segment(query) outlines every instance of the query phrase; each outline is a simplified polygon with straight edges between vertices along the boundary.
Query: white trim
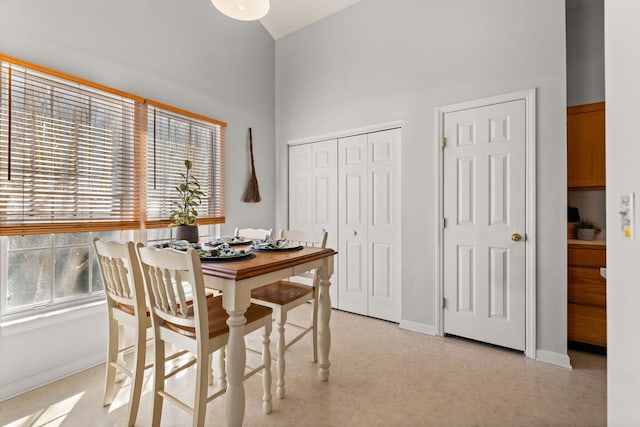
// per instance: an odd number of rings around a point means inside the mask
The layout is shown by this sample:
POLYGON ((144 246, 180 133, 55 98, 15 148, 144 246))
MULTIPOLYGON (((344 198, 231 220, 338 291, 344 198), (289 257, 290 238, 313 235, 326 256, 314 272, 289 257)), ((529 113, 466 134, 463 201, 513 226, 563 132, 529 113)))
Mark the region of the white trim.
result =
POLYGON ((433 325, 426 324, 405 320, 400 320, 398 327, 402 329, 420 333, 433 336, 437 336, 437 328, 433 325))
POLYGON ((555 365, 559 366, 564 368, 573 369, 571 365, 569 356, 566 354, 559 353, 543 350, 537 350, 535 359, 538 361, 555 365))
POLYGON ((536 357, 537 343, 537 279, 536 275, 537 267, 537 243, 536 224, 537 220, 536 165, 536 89, 530 89, 524 93, 526 113, 526 211, 525 239, 526 253, 525 267, 526 271, 525 286, 526 297, 525 355, 530 358, 536 357))
POLYGON ((90 316, 95 314, 106 313, 106 302, 104 297, 100 300, 80 305, 76 305, 62 309, 46 312, 31 316, 18 318, 19 319, 5 321, 0 324, 0 335, 5 336, 12 335, 50 326, 52 325, 90 316))
MULTIPOLYGON (((8 254, 7 250, 8 242, 8 236, 0 236, 0 266, 4 266, 5 261, 3 260, 8 260, 8 254)), ((0 268, 0 295, 8 295, 7 289, 8 285, 8 268, 0 268)), ((5 313, 7 308, 6 305, 6 298, 0 297, 0 313, 5 313)))
POLYGON ((435 108, 437 158, 436 177, 437 186, 436 201, 436 233, 437 237, 436 248, 436 279, 438 284, 436 292, 436 305, 437 309, 436 328, 438 336, 444 335, 444 311, 440 302, 444 292, 443 272, 444 252, 444 242, 441 224, 441 219, 443 215, 444 179, 443 151, 441 147, 441 140, 444 134, 444 114, 494 104, 521 100, 525 100, 526 130, 525 142, 526 156, 526 176, 525 180, 526 194, 526 208, 525 241, 526 249, 525 272, 525 290, 526 294, 525 311, 525 356, 536 360, 537 335, 536 327, 536 224, 536 90, 534 88, 435 108))
POLYGON ((97 366, 105 362, 105 352, 98 353, 81 359, 77 359, 64 365, 58 366, 48 370, 40 372, 34 375, 5 384, 0 387, 0 402, 43 386, 93 367, 97 366))
POLYGON ((371 125, 328 133, 310 137, 287 141, 287 146, 289 146, 305 144, 327 140, 342 138, 362 134, 375 132, 403 127, 404 123, 403 121, 392 121, 383 123, 371 125))
POLYGON ((443 189, 444 181, 444 158, 441 144, 442 136, 444 132, 444 111, 436 107, 435 114, 436 123, 435 128, 436 154, 437 165, 435 168, 437 186, 435 207, 436 213, 435 219, 436 233, 437 238, 435 242, 436 266, 436 296, 435 300, 436 324, 436 332, 437 336, 444 336, 444 312, 441 301, 444 295, 443 291, 444 287, 443 281, 444 259, 444 239, 442 225, 442 219, 444 216, 444 193, 443 189))

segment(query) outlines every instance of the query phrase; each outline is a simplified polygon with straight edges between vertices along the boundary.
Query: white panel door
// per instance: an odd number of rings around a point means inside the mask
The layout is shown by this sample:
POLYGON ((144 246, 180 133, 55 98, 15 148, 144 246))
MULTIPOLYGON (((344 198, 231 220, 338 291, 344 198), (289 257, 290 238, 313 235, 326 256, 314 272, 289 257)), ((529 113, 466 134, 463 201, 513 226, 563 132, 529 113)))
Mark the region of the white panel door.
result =
POLYGON ((394 164, 399 164, 401 130, 393 129, 368 134, 368 212, 369 298, 368 314, 373 317, 399 322, 400 318, 401 245, 400 214, 400 191, 399 168, 394 168, 394 164))
MULTIPOLYGON (((313 184, 312 199, 312 231, 324 231, 328 232, 327 247, 338 250, 338 214, 337 201, 338 197, 337 190, 337 139, 310 144, 312 152, 312 180, 313 184)), ((339 285, 339 261, 337 258, 334 262, 334 273, 331 279, 330 294, 332 307, 337 308, 339 301, 338 289, 339 285)))
MULTIPOLYGON (((313 198, 312 194, 313 182, 313 170, 312 149, 310 145, 289 146, 289 228, 295 230, 313 231, 313 198)), ((277 233, 277 229, 273 234, 277 233)))
POLYGON ((446 221, 444 232, 444 332, 519 350, 525 349, 525 105, 525 100, 519 100, 444 114, 446 145, 444 152, 444 214, 446 221))
MULTIPOLYGON (((327 247, 338 249, 337 236, 338 231, 337 218, 337 139, 289 147, 289 229, 307 231, 327 231, 328 235, 327 247)), ((330 295, 332 307, 338 308, 338 295, 339 261, 334 260, 334 273, 331 279, 330 295)), ((305 278, 297 278, 298 281, 305 282, 305 278)), ((312 284, 310 278, 307 283, 312 284)))
POLYGON ((339 252, 338 257, 341 268, 339 272, 339 309, 364 314, 368 314, 368 259, 367 236, 368 228, 367 195, 369 186, 367 180, 367 150, 367 135, 358 135, 340 139, 338 143, 338 176, 339 186, 338 193, 339 215, 339 252))

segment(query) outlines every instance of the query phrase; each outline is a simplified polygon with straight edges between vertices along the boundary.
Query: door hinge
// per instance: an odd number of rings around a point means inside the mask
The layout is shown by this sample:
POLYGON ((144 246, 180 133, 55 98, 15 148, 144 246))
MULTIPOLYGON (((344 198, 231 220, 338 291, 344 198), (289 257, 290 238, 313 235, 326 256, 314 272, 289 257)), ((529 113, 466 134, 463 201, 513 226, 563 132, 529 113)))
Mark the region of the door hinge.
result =
POLYGON ((441 302, 441 306, 443 309, 446 308, 446 298, 444 297, 442 297, 441 302))
POLYGON ((442 217, 441 220, 441 226, 443 229, 446 228, 447 222, 445 217, 442 217))
POLYGON ((443 150, 446 146, 446 137, 442 137, 441 142, 441 148, 443 148, 443 150))

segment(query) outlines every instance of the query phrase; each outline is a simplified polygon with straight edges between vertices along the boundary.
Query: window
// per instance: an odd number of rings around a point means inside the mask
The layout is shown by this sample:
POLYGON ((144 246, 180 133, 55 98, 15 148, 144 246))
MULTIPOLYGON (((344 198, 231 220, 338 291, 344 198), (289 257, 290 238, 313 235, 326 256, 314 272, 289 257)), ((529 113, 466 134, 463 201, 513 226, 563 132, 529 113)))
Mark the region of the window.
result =
POLYGON ((7 268, 2 268, 0 282, 3 294, 1 311, 3 315, 30 312, 36 309, 46 309, 72 302, 85 301, 92 299, 101 298, 102 284, 91 243, 94 236, 110 240, 122 240, 121 231, 109 231, 111 232, 66 233, 43 235, 11 236, 0 237, 0 251, 3 255, 1 264, 6 264, 7 268))
POLYGON ((91 241, 94 236, 123 241, 123 230, 139 230, 142 240, 160 241, 169 239, 172 231, 165 229, 185 158, 193 161, 196 175, 206 195, 199 210, 202 237, 211 237, 213 224, 224 223, 224 135, 225 123, 54 71, 0 54, 0 291, 0 317, 75 303, 100 296, 103 287, 93 258, 91 241))
POLYGON ((173 206, 172 202, 175 198, 175 188, 182 180, 180 174, 185 172, 184 159, 193 161, 193 173, 197 178, 205 195, 198 209, 198 223, 204 224, 224 223, 223 145, 220 143, 223 138, 223 128, 217 121, 205 120, 181 114, 160 104, 149 102, 148 108, 147 203, 147 227, 166 226, 169 213, 173 206))
POLYGON ((14 64, 2 61, 0 69, 0 225, 4 234, 18 235, 76 230, 86 231, 100 229, 131 228, 139 225, 138 199, 139 195, 134 178, 137 162, 134 150, 134 100, 52 76, 14 64))

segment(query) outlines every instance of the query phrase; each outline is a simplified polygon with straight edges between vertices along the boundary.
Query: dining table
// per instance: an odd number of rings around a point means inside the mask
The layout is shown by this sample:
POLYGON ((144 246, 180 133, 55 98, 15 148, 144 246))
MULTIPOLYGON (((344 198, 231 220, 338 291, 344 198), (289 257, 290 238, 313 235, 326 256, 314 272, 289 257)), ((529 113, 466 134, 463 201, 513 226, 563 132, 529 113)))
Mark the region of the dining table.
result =
POLYGON ((338 252, 329 248, 304 247, 298 250, 276 251, 251 251, 256 256, 224 262, 201 262, 206 287, 222 291, 222 303, 229 316, 227 320, 229 331, 226 359, 227 389, 225 399, 225 417, 228 426, 242 426, 245 408, 244 374, 246 359, 246 350, 244 328, 246 322, 245 313, 251 302, 251 290, 264 285, 298 275, 315 269, 319 279, 318 302, 318 373, 320 381, 328 381, 330 369, 329 355, 331 342, 330 322, 331 312, 331 304, 329 291, 330 281, 334 268, 334 255, 338 252))

